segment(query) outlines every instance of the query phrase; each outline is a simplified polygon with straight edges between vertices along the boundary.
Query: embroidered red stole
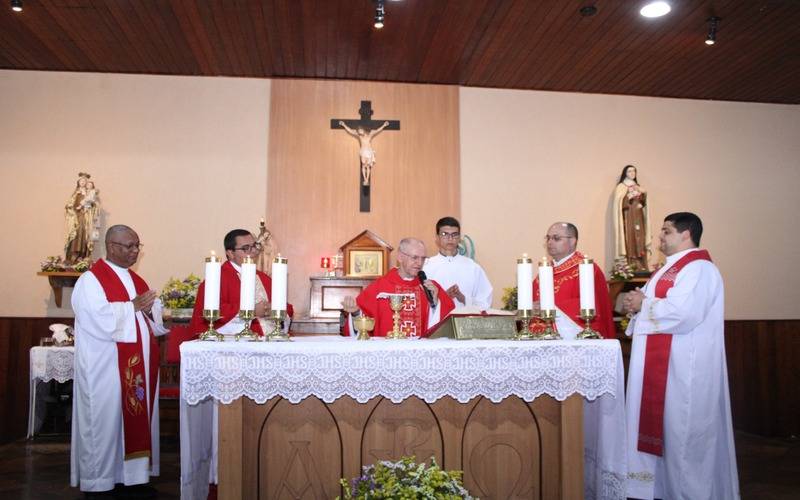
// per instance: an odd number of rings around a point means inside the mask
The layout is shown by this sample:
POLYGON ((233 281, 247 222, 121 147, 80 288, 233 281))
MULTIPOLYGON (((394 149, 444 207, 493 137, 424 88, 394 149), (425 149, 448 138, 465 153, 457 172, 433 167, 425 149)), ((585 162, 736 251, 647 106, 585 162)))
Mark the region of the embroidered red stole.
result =
MULTIPOLYGON (((666 387, 667 383, 672 334, 664 333, 646 335, 646 342, 643 381, 640 411, 637 450, 663 457, 663 422, 666 387)), ((688 264, 697 260, 703 260, 712 261, 709 254, 705 249, 687 253, 662 274, 655 286, 655 298, 665 298, 669 289, 671 289, 679 272, 688 264)))
MULTIPOLYGON (((142 345, 142 333, 136 320, 137 339, 135 343, 127 343, 117 342, 118 364, 121 387, 121 398, 124 432, 125 460, 151 456, 151 421, 156 393, 156 385, 158 380, 159 356, 158 345, 148 323, 147 336, 150 344, 149 359, 149 403, 150 412, 145 401, 145 383, 146 379, 142 345)), ((105 261, 100 259, 89 270, 96 276, 104 291, 109 302, 127 302, 131 300, 125 287, 119 277, 105 261)), ((133 271, 129 270, 137 295, 146 292, 149 288, 145 281, 133 271)))

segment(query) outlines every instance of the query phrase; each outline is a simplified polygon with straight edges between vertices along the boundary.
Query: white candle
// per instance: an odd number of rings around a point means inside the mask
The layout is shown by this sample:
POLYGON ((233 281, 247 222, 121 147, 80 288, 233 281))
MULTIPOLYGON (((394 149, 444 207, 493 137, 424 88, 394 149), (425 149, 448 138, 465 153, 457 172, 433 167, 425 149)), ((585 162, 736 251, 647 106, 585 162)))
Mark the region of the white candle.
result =
POLYGON ((595 309, 594 282, 594 265, 592 260, 587 257, 585 257, 579 265, 580 304, 580 309, 595 309))
POLYGON ((548 262, 546 258, 543 258, 539 265, 538 273, 540 297, 540 310, 555 310, 553 276, 553 267, 548 262))
POLYGON ((272 269, 271 307, 273 311, 285 311, 287 306, 287 290, 288 268, 288 259, 280 256, 280 254, 273 260, 272 269))
POLYGON ((244 260, 241 266, 240 281, 241 281, 240 294, 240 310, 244 310, 251 311, 255 309, 255 290, 256 266, 252 259, 248 256, 244 260))
POLYGON ((522 258, 517 259, 517 298, 518 310, 531 310, 533 302, 532 295, 532 285, 533 275, 532 260, 528 258, 527 254, 523 254, 522 258))
POLYGON ((220 260, 212 249, 210 257, 206 258, 205 271, 204 310, 219 310, 220 294, 220 282, 221 264, 220 260))

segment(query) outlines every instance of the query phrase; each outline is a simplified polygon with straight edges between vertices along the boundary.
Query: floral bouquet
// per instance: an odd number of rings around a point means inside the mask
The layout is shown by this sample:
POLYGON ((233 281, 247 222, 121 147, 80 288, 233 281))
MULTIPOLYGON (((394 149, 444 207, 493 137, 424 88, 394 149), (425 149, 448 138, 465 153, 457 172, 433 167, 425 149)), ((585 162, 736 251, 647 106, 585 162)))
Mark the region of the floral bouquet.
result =
POLYGON ((71 271, 80 272, 85 272, 91 267, 92 263, 91 259, 85 258, 79 260, 73 264, 68 264, 61 256, 48 256, 40 265, 43 272, 67 272, 71 271))
POLYGON ((400 498, 440 500, 474 499, 463 486, 461 479, 462 471, 443 471, 433 458, 430 467, 423 463, 415 463, 415 457, 402 457, 399 462, 381 461, 376 464, 362 467, 362 475, 351 480, 341 479, 340 483, 345 491, 344 500, 356 499, 360 500, 373 499, 396 499, 400 498))
POLYGON ((512 287, 508 287, 503 289, 502 303, 503 305, 502 309, 510 311, 517 311, 517 293, 518 291, 516 286, 512 287))
POLYGON ((188 309, 194 307, 197 292, 201 279, 193 274, 191 274, 182 281, 171 277, 163 288, 160 298, 164 306, 170 309, 188 309))
POLYGON ((611 272, 611 279, 623 281, 631 278, 634 276, 634 272, 628 263, 626 257, 616 258, 614 266, 611 272))

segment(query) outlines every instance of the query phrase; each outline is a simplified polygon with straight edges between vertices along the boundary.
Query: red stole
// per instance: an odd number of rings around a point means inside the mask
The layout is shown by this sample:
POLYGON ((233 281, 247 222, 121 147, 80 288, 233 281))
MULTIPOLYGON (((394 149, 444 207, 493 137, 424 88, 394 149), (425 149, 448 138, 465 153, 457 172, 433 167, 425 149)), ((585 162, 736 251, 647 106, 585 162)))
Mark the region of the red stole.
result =
MULTIPOLYGON (((585 257, 579 252, 575 252, 572 256, 559 265, 554 267, 553 273, 554 293, 555 303, 560 310, 579 326, 583 326, 585 322, 580 317, 580 294, 579 265, 585 257)), ((590 326, 601 334, 602 338, 616 339, 616 330, 613 320, 612 306, 610 300, 605 277, 598 266, 594 263, 595 307, 595 316, 590 326)), ((535 333, 543 331, 546 327, 546 323, 538 318, 530 322, 530 330, 535 333)), ((540 294, 538 276, 533 280, 533 300, 540 301, 540 294)), ((554 322, 553 327, 557 329, 554 322)))
MULTIPOLYGON (((142 335, 138 322, 134 317, 137 335, 136 343, 127 343, 117 342, 118 364, 121 387, 121 398, 124 432, 125 460, 151 456, 151 421, 156 393, 156 385, 158 381, 159 357, 159 349, 149 324, 147 334, 150 345, 149 358, 149 389, 150 399, 149 410, 144 398, 146 393, 144 385, 146 380, 142 344, 142 335)), ((98 280, 104 291, 108 302, 127 302, 131 300, 125 287, 117 274, 104 260, 100 259, 89 269, 98 280)), ((132 271, 128 269, 138 296, 150 289, 143 279, 132 271)))
MULTIPOLYGON (((637 447, 639 451, 663 457, 663 422, 665 399, 672 335, 667 333, 647 334, 640 412, 637 447)), ((704 260, 711 261, 709 253, 705 250, 698 250, 687 253, 662 274, 655 286, 655 298, 665 298, 668 292, 674 285, 678 273, 688 264, 697 260, 704 260)))
MULTIPOLYGON (((388 273, 371 284, 359 294, 356 300, 358 306, 365 315, 375 319, 375 325, 372 336, 385 336, 393 329, 393 312, 390 307, 388 299, 377 299, 378 293, 400 293, 414 295, 404 305, 400 313, 400 328, 403 333, 420 337, 426 336, 428 332, 429 303, 418 278, 411 280, 404 280, 399 274, 397 269, 393 268, 388 273)), ((447 314, 454 309, 454 303, 438 283, 434 281, 439 291, 440 319, 444 319, 447 314)))

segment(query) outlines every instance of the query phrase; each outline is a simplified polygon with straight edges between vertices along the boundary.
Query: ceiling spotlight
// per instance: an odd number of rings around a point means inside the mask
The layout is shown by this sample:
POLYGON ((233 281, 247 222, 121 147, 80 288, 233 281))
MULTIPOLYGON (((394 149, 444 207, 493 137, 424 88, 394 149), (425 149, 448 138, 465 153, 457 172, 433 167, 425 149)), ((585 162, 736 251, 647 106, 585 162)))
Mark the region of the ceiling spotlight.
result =
POLYGON ((11 0, 10 5, 11 3, 11 9, 16 12, 22 12, 23 9, 22 0, 11 0))
POLYGON ((716 40, 716 35, 718 27, 718 24, 721 18, 716 16, 713 16, 707 19, 707 21, 709 24, 709 30, 705 42, 706 45, 714 45, 716 40))
POLYGON ((671 11, 671 7, 669 3, 665 1, 654 1, 646 4, 640 10, 640 15, 650 18, 654 18, 663 16, 667 14, 671 11))
POLYGON ((384 0, 376 0, 376 8, 374 24, 374 28, 380 29, 384 27, 385 9, 384 0))

